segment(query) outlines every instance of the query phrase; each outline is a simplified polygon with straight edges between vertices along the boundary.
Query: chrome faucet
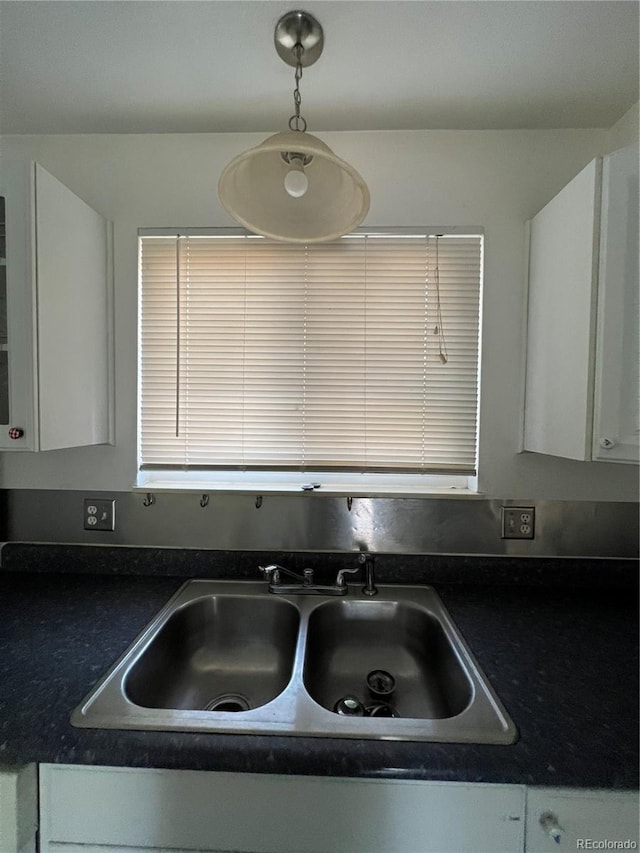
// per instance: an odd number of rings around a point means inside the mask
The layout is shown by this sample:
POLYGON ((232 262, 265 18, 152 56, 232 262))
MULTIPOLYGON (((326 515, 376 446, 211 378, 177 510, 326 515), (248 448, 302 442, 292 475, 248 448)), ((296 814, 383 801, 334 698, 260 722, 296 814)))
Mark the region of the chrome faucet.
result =
POLYGON ((269 592, 276 594, 300 594, 323 595, 347 595, 348 588, 344 579, 345 574, 358 571, 358 569, 342 569, 338 571, 335 585, 323 585, 314 583, 314 574, 313 569, 305 568, 302 576, 278 564, 271 564, 266 566, 259 566, 259 570, 265 577, 268 582, 269 592), (283 582, 282 577, 284 575, 292 579, 293 583, 283 582))
MULTIPOLYGON (((348 591, 345 575, 359 572, 359 567, 340 569, 337 574, 335 583, 331 585, 314 584, 314 570, 306 567, 301 575, 277 564, 257 567, 268 582, 269 592, 276 594, 301 594, 341 596, 346 595, 348 591), (283 582, 283 576, 290 578, 292 582, 283 582)), ((358 563, 365 566, 365 585, 362 590, 365 595, 372 596, 376 595, 378 591, 374 582, 374 557, 370 554, 363 552, 358 555, 358 563)))
POLYGON ((362 590, 363 593, 368 596, 373 596, 377 595, 378 591, 375 585, 374 570, 374 556, 366 552, 361 552, 358 557, 358 562, 364 566, 365 574, 365 585, 362 590))
POLYGON ((302 576, 284 567, 277 564, 271 564, 267 566, 259 566, 259 569, 272 586, 282 586, 282 580, 281 575, 285 575, 291 578, 297 582, 296 586, 302 585, 307 587, 313 584, 313 569, 303 569, 304 573, 302 576))

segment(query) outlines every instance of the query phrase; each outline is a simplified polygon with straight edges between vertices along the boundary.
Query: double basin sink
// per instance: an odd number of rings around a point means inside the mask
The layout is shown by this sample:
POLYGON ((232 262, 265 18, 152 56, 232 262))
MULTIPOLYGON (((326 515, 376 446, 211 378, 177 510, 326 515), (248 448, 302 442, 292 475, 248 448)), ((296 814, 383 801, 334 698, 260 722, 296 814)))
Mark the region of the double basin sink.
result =
POLYGON ((248 581, 191 580, 184 584, 74 711, 70 722, 78 727, 224 733, 267 734, 502 744, 514 743, 517 731, 436 593, 428 586, 379 586, 375 598, 364 596, 359 585, 350 585, 344 597, 269 594, 266 584, 248 581))

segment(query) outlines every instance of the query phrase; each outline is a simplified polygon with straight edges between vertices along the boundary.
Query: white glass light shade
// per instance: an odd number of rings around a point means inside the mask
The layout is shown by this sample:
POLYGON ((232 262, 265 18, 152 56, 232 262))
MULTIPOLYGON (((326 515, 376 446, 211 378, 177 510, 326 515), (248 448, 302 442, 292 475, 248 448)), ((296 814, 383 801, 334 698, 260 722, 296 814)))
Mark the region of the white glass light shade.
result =
POLYGON ((235 157, 221 173, 218 185, 218 192, 221 203, 230 215, 252 232, 275 239, 289 242, 306 243, 329 241, 350 232, 360 224, 368 212, 370 200, 367 185, 357 171, 348 163, 335 155, 329 147, 315 136, 301 131, 289 131, 275 134, 256 146, 235 157), (309 183, 307 191, 301 197, 293 197, 285 190, 284 179, 292 166, 282 158, 282 154, 302 154, 313 159, 303 168, 309 183))

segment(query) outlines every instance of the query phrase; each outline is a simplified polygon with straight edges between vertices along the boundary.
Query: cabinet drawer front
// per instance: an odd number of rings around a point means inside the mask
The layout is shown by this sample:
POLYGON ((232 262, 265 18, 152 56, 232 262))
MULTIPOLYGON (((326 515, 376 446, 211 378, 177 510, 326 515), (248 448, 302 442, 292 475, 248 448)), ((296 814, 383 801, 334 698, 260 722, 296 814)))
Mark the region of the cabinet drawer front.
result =
POLYGON ((517 786, 350 779, 105 768, 44 765, 41 772, 41 838, 54 842, 177 848, 181 850, 228 850, 264 853, 456 853, 511 852, 524 849, 524 788, 517 786))
MULTIPOLYGON (((87 845, 83 844, 79 847, 76 843, 69 844, 52 842, 43 846, 41 843, 40 853, 192 853, 188 850, 172 849, 153 847, 125 846, 119 845, 115 847, 111 845, 87 845)), ((228 851, 220 851, 199 849, 196 853, 228 853, 228 851)))
MULTIPOLYGON (((44 846, 40 845, 40 853, 191 853, 191 850, 179 849, 175 847, 170 848, 164 847, 124 847, 120 844, 116 847, 110 844, 82 844, 80 847, 76 844, 68 844, 64 841, 60 844, 54 841, 44 846)), ((199 849, 196 853, 230 853, 230 851, 220 850, 207 850, 199 849)), ((23 853, 21 849, 18 853, 23 853)), ((23 851, 27 853, 31 851, 23 851)))

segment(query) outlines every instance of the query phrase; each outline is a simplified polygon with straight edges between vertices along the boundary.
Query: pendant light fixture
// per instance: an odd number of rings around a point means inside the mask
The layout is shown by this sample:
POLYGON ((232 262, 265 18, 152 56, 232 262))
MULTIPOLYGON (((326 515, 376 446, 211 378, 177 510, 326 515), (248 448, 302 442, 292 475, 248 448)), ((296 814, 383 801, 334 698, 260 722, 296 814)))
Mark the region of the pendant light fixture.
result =
POLYGON ((322 27, 314 17, 305 12, 293 11, 282 16, 276 26, 274 39, 277 52, 286 63, 295 68, 294 113, 289 120, 289 130, 272 135, 258 145, 238 155, 222 171, 218 185, 220 202, 233 218, 252 232, 278 240, 297 243, 312 243, 333 240, 355 229, 368 213, 370 199, 367 185, 357 171, 348 163, 340 158, 321 140, 306 132, 307 124, 300 111, 301 104, 300 83, 303 69, 313 64, 321 55, 324 41, 322 27))

